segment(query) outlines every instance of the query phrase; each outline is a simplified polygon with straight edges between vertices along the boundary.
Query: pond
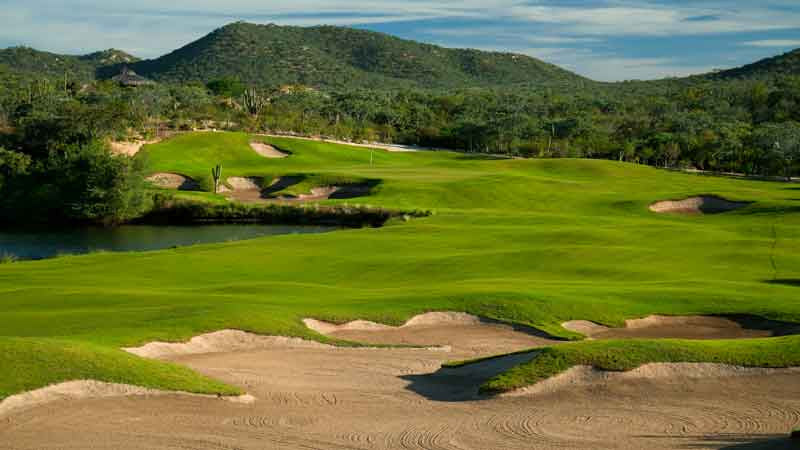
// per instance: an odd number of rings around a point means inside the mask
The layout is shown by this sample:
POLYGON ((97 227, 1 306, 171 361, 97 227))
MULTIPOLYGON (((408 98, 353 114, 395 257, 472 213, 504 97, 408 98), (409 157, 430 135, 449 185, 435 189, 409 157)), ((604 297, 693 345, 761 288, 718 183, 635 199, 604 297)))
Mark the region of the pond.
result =
POLYGON ((94 227, 41 229, 43 228, 0 230, 0 256, 10 255, 18 259, 41 259, 66 254, 83 254, 98 251, 110 251, 114 252, 158 250, 178 246, 243 240, 273 235, 320 233, 336 230, 336 227, 314 226, 287 226, 248 224, 216 224, 214 225, 168 226, 128 225, 110 228, 94 227))

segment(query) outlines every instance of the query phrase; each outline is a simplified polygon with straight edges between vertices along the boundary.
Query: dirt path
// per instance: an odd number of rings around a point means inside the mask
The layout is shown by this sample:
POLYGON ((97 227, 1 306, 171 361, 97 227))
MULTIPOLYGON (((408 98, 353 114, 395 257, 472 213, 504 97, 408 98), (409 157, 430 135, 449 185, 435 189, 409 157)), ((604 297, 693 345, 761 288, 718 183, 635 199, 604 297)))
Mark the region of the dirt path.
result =
POLYGON ((368 349, 336 348, 285 339, 275 346, 260 338, 256 349, 194 354, 205 349, 228 350, 247 343, 250 337, 226 331, 219 339, 198 339, 177 346, 151 345, 148 354, 184 364, 208 375, 242 387, 258 399, 252 404, 239 404, 213 399, 171 395, 87 399, 49 403, 0 418, 0 448, 5 449, 302 449, 521 449, 757 448, 760 442, 767 448, 790 445, 784 437, 792 427, 800 425, 800 385, 796 371, 758 371, 737 376, 681 377, 680 369, 668 377, 626 377, 624 383, 599 379, 524 396, 477 399, 474 388, 488 376, 533 357, 527 354, 458 369, 440 369, 441 362, 553 343, 544 337, 497 323, 461 321, 423 322, 396 328, 352 325, 325 331, 338 337, 362 338, 371 342, 399 342, 447 345, 443 348, 368 349), (215 341, 234 345, 214 348, 215 341))

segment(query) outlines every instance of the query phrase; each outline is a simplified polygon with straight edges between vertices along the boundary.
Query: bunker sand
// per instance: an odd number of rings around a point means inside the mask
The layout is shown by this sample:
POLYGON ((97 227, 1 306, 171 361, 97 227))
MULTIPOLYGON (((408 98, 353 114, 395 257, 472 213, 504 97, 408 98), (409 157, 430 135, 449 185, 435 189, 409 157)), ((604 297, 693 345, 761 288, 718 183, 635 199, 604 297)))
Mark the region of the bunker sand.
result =
POLYGON ((255 152, 264 157, 274 159, 286 158, 288 154, 281 151, 271 145, 259 142, 251 142, 250 146, 255 152))
POLYGON ((593 339, 623 339, 642 338, 649 339, 668 338, 691 339, 735 339, 780 336, 800 333, 800 326, 793 324, 746 316, 730 317, 702 316, 667 316, 654 315, 639 319, 627 320, 624 328, 611 328, 588 321, 582 320, 569 321, 562 324, 565 329, 579 333, 593 339))
POLYGON ((714 214, 732 211, 749 206, 751 202, 732 201, 716 196, 706 195, 686 198, 681 200, 666 200, 653 203, 649 207, 650 210, 657 213, 672 213, 695 214, 714 214))
POLYGON ((717 448, 727 445, 772 440, 800 423, 800 385, 797 372, 760 370, 730 373, 708 369, 689 383, 680 364, 663 377, 630 375, 621 383, 615 377, 593 378, 533 392, 490 398, 477 397, 477 388, 487 377, 535 356, 535 352, 494 359, 454 369, 441 369, 443 361, 471 358, 553 344, 549 339, 506 326, 460 316, 464 321, 408 324, 398 328, 360 324, 327 330, 327 334, 339 337, 360 333, 370 341, 385 342, 399 337, 408 342, 450 346, 448 351, 425 348, 338 348, 296 340, 250 342, 251 336, 229 332, 182 344, 149 345, 147 354, 188 366, 202 373, 242 388, 258 400, 248 404, 226 402, 211 398, 174 395, 138 396, 56 401, 0 417, 0 448, 190 449, 257 448, 393 449, 398 448, 440 449, 651 448, 717 448))

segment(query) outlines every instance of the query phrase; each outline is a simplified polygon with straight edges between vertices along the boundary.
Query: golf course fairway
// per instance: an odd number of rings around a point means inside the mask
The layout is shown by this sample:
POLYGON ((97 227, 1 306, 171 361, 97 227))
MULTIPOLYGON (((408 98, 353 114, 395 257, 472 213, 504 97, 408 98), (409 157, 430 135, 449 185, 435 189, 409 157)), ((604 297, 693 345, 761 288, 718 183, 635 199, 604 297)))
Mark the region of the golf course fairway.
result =
MULTIPOLYGON (((322 234, 272 236, 252 240, 137 253, 103 253, 0 264, 0 398, 64 381, 86 379, 197 393, 239 394, 243 391, 175 364, 136 357, 120 349, 156 341, 183 342, 194 336, 224 329, 333 342, 303 325, 304 317, 340 323, 359 318, 397 326, 414 315, 430 311, 455 311, 536 328, 554 337, 577 341, 544 348, 540 356, 495 377, 484 386, 488 393, 521 388, 581 364, 612 370, 628 370, 652 362, 704 362, 757 367, 800 367, 800 335, 733 340, 632 340, 580 341, 581 336, 560 326, 568 320, 584 320, 608 326, 623 326, 625 320, 654 315, 745 315, 785 322, 800 322, 800 188, 794 184, 693 175, 610 161, 559 159, 497 159, 450 152, 389 152, 306 140, 227 133, 193 133, 145 147, 138 155, 152 173, 173 173, 192 178, 209 191, 211 168, 221 163, 223 177, 296 178, 298 182, 286 188, 287 194, 301 194, 315 187, 373 181, 371 192, 363 197, 320 201, 324 204, 367 205, 395 210, 427 210, 432 216, 391 221, 381 228, 348 229, 322 234), (659 214, 648 209, 656 201, 686 199, 693 196, 713 196, 751 204, 737 210, 716 214, 659 214), (268 143, 290 155, 285 158, 265 158, 252 150, 251 141, 268 143)), ((188 192, 175 195, 219 203, 228 201, 212 193, 188 192)))

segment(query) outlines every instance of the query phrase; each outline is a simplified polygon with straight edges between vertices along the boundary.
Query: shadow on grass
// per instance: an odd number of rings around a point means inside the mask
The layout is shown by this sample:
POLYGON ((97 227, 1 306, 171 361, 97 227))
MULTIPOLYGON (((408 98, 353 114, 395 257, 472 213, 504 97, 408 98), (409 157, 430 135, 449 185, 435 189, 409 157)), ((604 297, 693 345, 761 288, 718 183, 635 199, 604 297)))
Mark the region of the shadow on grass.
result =
POLYGON ((444 367, 430 374, 406 375, 399 377, 411 383, 405 388, 433 401, 450 402, 472 401, 489 398, 479 394, 479 389, 482 384, 493 377, 518 365, 526 363, 536 357, 537 351, 493 358, 455 368, 448 368, 444 367))
POLYGON ((302 175, 291 175, 289 176, 282 176, 270 186, 262 190, 261 194, 262 198, 270 198, 274 194, 304 181, 306 177, 302 175))
POLYGON ((800 206, 756 206, 736 211, 736 214, 741 215, 749 215, 753 216, 760 215, 770 215, 783 214, 800 213, 800 206))
POLYGON ((491 154, 479 154, 475 153, 475 154, 469 153, 471 154, 464 154, 460 155, 455 159, 460 160, 509 160, 514 158, 512 156, 491 154))
POLYGON ((800 279, 774 279, 764 281, 768 284, 781 285, 797 287, 800 287, 800 279))

